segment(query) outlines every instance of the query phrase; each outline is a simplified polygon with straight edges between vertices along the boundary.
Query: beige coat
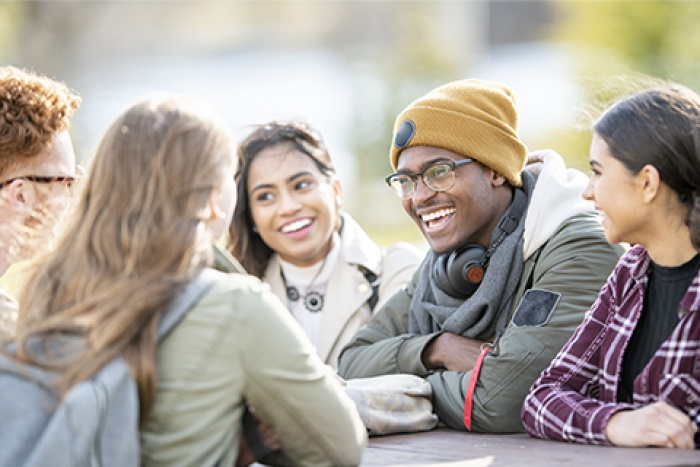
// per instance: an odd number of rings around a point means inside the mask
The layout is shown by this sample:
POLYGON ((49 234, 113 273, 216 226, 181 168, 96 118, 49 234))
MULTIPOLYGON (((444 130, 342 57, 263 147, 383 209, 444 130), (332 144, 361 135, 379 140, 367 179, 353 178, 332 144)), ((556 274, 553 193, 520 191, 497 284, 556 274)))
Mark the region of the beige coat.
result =
MULTIPOLYGON (((383 252, 348 214, 343 214, 343 227, 340 234, 341 244, 341 251, 327 286, 321 327, 317 350, 319 355, 324 362, 336 368, 339 355, 342 349, 352 338, 358 330, 368 322, 372 314, 368 301, 372 295, 372 287, 359 268, 362 267, 373 272, 379 279, 377 310, 392 296, 410 281, 423 256, 417 248, 405 243, 395 244, 383 252)), ((287 300, 285 286, 281 276, 281 267, 278 255, 273 255, 267 267, 263 278, 271 287, 273 292, 286 304, 287 300)))
MULTIPOLYGON (((274 460, 281 465, 357 465, 360 461, 367 434, 353 403, 345 394, 333 372, 321 362, 302 330, 281 302, 269 291, 269 287, 251 276, 238 273, 222 274, 219 281, 159 346, 157 356, 158 382, 154 408, 141 434, 143 466, 192 466, 235 465, 241 437, 241 419, 246 403, 251 404, 260 418, 272 426, 280 439, 284 451, 274 460)), ((243 271, 235 261, 222 252, 217 252, 217 268, 232 271, 243 271)))

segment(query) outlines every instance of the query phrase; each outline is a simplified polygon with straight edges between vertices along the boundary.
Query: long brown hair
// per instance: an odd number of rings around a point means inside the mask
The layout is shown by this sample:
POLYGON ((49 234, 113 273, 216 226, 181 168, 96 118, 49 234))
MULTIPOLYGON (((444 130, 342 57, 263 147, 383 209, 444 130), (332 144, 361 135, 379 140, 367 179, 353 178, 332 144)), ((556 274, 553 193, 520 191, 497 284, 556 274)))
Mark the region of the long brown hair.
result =
POLYGON ((191 278, 211 260, 211 239, 205 224, 207 207, 211 194, 231 172, 233 151, 226 126, 194 102, 181 97, 167 96, 148 100, 133 106, 116 119, 103 138, 92 161, 87 181, 71 218, 54 251, 41 261, 20 298, 20 314, 17 329, 18 358, 61 371, 59 388, 62 394, 75 384, 88 378, 116 356, 124 355, 138 384, 142 423, 152 406, 155 390, 156 327, 161 316, 191 278), (84 348, 68 357, 53 355, 32 356, 30 341, 37 336, 49 341, 56 335, 76 335, 84 348))
POLYGON ((235 208, 232 222, 229 228, 228 249, 241 263, 248 273, 262 279, 268 262, 274 252, 254 230, 254 224, 248 198, 248 176, 251 163, 263 150, 278 145, 289 144, 293 148, 311 159, 322 174, 330 178, 336 176, 336 171, 324 142, 319 133, 307 123, 301 120, 274 121, 256 127, 238 146, 238 171, 236 175, 238 201, 235 208))

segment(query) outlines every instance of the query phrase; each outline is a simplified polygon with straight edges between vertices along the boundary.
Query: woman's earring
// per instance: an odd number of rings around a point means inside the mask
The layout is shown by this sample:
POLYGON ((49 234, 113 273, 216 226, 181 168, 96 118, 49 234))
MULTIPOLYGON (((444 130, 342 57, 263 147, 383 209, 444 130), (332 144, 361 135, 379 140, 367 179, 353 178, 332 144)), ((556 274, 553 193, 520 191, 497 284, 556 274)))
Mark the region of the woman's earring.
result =
POLYGON ((257 234, 258 232, 259 234, 259 231, 257 227, 255 226, 253 226, 252 229, 253 232, 257 234))

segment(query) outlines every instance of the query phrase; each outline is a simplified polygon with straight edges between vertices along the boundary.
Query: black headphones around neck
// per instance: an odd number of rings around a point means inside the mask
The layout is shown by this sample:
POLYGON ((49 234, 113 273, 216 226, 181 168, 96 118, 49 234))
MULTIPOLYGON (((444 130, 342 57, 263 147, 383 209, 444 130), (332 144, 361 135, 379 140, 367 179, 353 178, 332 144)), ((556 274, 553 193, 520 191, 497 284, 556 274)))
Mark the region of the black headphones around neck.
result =
POLYGON ((436 283, 440 289, 449 295, 456 298, 468 298, 474 293, 482 281, 486 268, 486 264, 482 265, 488 249, 478 244, 469 244, 448 254, 439 255, 434 266, 433 275, 436 283))
POLYGON ((466 299, 474 294, 483 280, 491 255, 507 236, 516 229, 527 208, 527 197, 522 189, 515 189, 513 202, 499 223, 497 228, 498 234, 488 249, 481 245, 473 243, 468 244, 449 253, 439 255, 436 261, 432 272, 436 285, 445 293, 455 298, 466 299))

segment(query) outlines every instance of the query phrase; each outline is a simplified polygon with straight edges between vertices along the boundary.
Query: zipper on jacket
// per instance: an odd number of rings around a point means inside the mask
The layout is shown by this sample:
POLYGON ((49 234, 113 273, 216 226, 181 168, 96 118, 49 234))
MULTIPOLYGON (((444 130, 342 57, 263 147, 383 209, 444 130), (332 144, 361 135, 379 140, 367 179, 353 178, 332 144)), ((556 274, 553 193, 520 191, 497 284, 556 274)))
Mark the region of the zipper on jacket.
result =
POLYGON ((490 344, 490 349, 487 353, 492 356, 497 356, 499 352, 498 351, 498 345, 501 337, 504 333, 506 329, 500 329, 497 333, 497 334, 492 344, 490 344))

